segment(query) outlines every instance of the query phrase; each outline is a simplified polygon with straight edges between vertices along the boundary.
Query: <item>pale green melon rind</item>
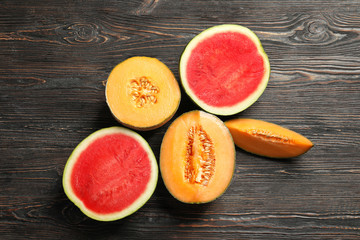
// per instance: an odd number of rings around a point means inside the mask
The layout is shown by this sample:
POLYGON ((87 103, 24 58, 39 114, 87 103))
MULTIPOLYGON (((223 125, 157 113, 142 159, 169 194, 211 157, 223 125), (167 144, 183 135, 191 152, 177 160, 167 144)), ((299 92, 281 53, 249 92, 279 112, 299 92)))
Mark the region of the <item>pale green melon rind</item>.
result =
POLYGON ((259 39, 255 33, 249 29, 243 26, 234 24, 224 24, 220 25, 214 26, 205 30, 193 38, 188 44, 185 48, 182 55, 180 59, 179 70, 180 77, 182 85, 185 91, 190 98, 200 107, 204 110, 211 113, 218 115, 233 115, 245 110, 258 100, 263 93, 267 86, 269 80, 270 74, 270 65, 268 57, 263 48, 261 43, 259 39), (217 33, 224 32, 228 31, 237 32, 247 35, 250 39, 252 39, 256 46, 259 54, 263 57, 264 61, 264 66, 265 72, 262 80, 255 91, 248 97, 243 101, 239 103, 229 107, 215 107, 210 105, 199 99, 189 86, 188 81, 186 74, 187 65, 188 61, 193 49, 197 46, 197 44, 206 39, 217 33))
POLYGON ((100 221, 112 221, 120 219, 130 215, 135 212, 145 204, 150 198, 155 190, 157 184, 158 178, 158 167, 156 159, 153 152, 151 148, 145 139, 135 132, 121 127, 110 127, 108 128, 101 129, 93 133, 79 143, 77 147, 73 151, 68 160, 65 166, 63 174, 63 185, 64 191, 67 196, 84 214, 93 219, 100 221), (144 149, 146 151, 150 161, 151 167, 151 175, 148 183, 146 189, 138 199, 127 208, 119 212, 115 212, 110 214, 100 214, 93 211, 85 206, 81 199, 79 199, 73 191, 70 181, 73 167, 77 159, 80 155, 87 147, 90 144, 97 139, 109 134, 113 134, 116 133, 121 133, 129 136, 133 138, 140 143, 140 144, 144 149))

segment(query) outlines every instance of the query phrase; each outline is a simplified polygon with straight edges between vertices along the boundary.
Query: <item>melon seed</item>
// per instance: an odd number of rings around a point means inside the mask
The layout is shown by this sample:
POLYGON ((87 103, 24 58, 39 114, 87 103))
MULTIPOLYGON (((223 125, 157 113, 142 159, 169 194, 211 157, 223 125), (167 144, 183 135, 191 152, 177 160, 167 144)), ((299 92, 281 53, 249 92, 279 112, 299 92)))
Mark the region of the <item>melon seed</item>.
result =
POLYGON ((215 169, 215 158, 214 147, 212 141, 207 133, 203 129, 201 126, 192 126, 189 130, 187 136, 185 160, 185 170, 184 174, 186 181, 187 181, 193 184, 200 184, 206 187, 214 173, 215 169))
POLYGON ((272 133, 272 132, 259 129, 250 129, 252 130, 247 130, 247 133, 254 136, 258 137, 264 140, 271 141, 279 143, 292 143, 293 141, 293 140, 285 136, 284 136, 277 134, 272 133))
POLYGON ((152 83, 151 79, 145 76, 142 76, 142 77, 134 79, 131 80, 128 86, 129 92, 131 98, 130 98, 134 105, 138 108, 144 107, 147 105, 151 104, 155 104, 157 101, 157 97, 156 95, 160 92, 159 88, 152 83))

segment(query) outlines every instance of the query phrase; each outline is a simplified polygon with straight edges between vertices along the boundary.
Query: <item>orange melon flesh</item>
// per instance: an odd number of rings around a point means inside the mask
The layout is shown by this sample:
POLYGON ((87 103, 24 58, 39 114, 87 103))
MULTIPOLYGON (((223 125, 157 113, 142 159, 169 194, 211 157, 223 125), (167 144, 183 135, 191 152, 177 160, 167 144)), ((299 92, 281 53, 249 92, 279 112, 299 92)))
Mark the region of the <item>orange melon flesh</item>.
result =
POLYGON ((159 127, 167 122, 175 113, 179 105, 181 96, 179 86, 173 74, 168 67, 156 58, 144 57, 132 57, 119 64, 113 69, 108 78, 106 86, 106 100, 112 113, 118 121, 127 126, 139 130, 150 130, 159 127), (140 82, 144 79, 144 83, 140 82))
POLYGON ((232 178, 235 164, 235 147, 230 133, 222 121, 213 115, 200 111, 192 111, 182 115, 171 124, 163 138, 160 155, 160 168, 163 180, 170 193, 177 199, 186 203, 203 203, 212 201, 224 193, 232 178), (201 136, 205 136, 207 142, 212 146, 207 151, 202 144, 201 140, 201 136), (211 165, 208 170, 203 166, 199 159, 201 159, 211 165), (194 130, 194 139, 190 142, 191 130, 194 130), (191 154, 188 153, 191 148, 191 154), (190 169, 192 173, 188 174, 190 169))
POLYGON ((308 139, 302 135, 293 131, 275 124, 264 121, 252 119, 234 119, 225 122, 233 137, 235 144, 246 151, 259 155, 274 158, 292 158, 303 154, 313 147, 313 143, 308 139))

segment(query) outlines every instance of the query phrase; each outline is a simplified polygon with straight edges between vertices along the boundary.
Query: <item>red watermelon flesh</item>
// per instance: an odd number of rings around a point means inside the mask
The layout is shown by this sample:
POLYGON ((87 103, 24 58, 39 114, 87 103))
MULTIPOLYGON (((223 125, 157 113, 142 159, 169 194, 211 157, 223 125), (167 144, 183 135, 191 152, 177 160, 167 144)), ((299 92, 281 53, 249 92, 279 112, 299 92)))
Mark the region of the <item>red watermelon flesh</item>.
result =
POLYGON ((249 29, 240 25, 232 24, 224 24, 211 27, 196 35, 187 45, 180 59, 179 70, 181 81, 185 91, 190 98, 200 107, 204 110, 217 115, 231 115, 236 114, 246 109, 258 100, 264 91, 267 85, 270 74, 270 65, 269 60, 256 34, 249 29))
POLYGON ((64 190, 69 199, 86 215, 96 220, 103 221, 111 221, 123 218, 133 213, 143 206, 149 199, 152 195, 156 187, 158 176, 158 170, 157 161, 147 141, 135 132, 125 128, 119 127, 111 127, 99 130, 93 133, 79 143, 70 156, 64 168, 63 181, 64 190))
POLYGON ((192 90, 201 100, 210 105, 218 107, 227 106, 231 106, 242 101, 255 91, 262 80, 265 71, 263 57, 258 53, 258 49, 252 40, 244 34, 237 32, 228 31, 215 34, 209 38, 206 38, 195 47, 188 61, 187 78, 190 79, 189 85, 192 90))
POLYGON ((144 191, 149 180, 151 169, 149 158, 145 150, 141 147, 139 143, 132 138, 123 134, 118 133, 116 134, 108 135, 94 141, 88 147, 80 156, 74 166, 73 172, 71 176, 71 182, 74 192, 83 202, 85 206, 95 212, 103 214, 110 213, 123 210, 136 200, 144 191))

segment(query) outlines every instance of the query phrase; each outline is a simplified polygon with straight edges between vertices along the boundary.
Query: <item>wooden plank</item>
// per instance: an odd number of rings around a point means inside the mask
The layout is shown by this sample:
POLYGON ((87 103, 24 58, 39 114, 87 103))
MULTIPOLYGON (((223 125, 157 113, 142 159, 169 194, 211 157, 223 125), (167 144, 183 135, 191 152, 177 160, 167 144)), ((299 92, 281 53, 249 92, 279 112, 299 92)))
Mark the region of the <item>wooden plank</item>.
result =
MULTIPOLYGON (((358 103, 360 99, 360 4, 358 0, 348 1, 269 1, 265 0, 247 1, 177 1, 173 0, 103 1, 94 0, 84 1, 5 1, 0 2, 0 187, 0 239, 153 239, 186 238, 199 239, 355 239, 360 237, 360 165, 359 156, 360 108, 358 103), (271 62, 271 77, 267 89, 258 101, 247 110, 232 117, 220 117, 224 120, 234 117, 251 117, 276 123, 307 136, 316 145, 308 153, 295 159, 278 161, 255 156, 237 149, 236 170, 232 184, 222 197, 211 203, 203 205, 188 205, 180 203, 169 194, 160 177, 155 193, 146 205, 134 214, 122 220, 109 223, 99 222, 87 218, 68 200, 62 189, 62 174, 65 163, 73 148, 86 136, 100 128, 119 125, 112 117, 105 102, 104 84, 109 73, 116 64, 130 56, 141 55, 157 57, 169 66, 179 81, 178 62, 185 45, 199 32, 209 27, 223 23, 236 23, 250 28, 258 35, 271 62)), ((156 130, 141 133, 151 146, 158 158, 162 137, 170 123, 156 130)), ((183 93, 181 105, 175 116, 198 107, 183 93)))

